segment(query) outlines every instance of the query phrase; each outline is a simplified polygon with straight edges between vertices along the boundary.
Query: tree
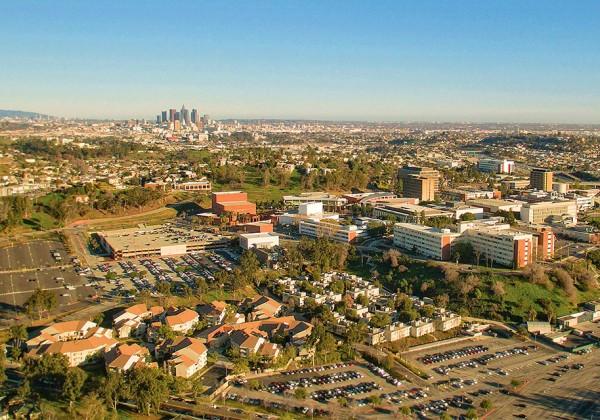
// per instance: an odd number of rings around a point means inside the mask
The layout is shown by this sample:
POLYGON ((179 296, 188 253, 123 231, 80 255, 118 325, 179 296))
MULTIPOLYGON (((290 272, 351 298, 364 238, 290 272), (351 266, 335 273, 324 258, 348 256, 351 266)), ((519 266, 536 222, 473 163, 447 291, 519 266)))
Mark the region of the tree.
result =
POLYGON ((522 381, 516 379, 512 379, 510 383, 512 389, 515 391, 515 389, 519 387, 522 383, 522 381))
POLYGON ((477 411, 473 408, 469 408, 466 413, 466 417, 469 419, 477 419, 477 411))
POLYGON ((384 313, 376 313, 370 320, 370 325, 375 328, 383 328, 391 323, 391 319, 390 316, 384 313))
POLYGON ((42 319, 42 313, 45 311, 49 311, 53 309, 57 306, 57 302, 55 294, 47 290, 37 288, 34 292, 27 300, 24 304, 27 314, 31 317, 37 313, 38 315, 38 319, 42 319))
POLYGON ((61 390, 64 382, 66 373, 68 369, 68 359, 62 354, 58 353, 50 354, 46 353, 40 359, 28 358, 25 359, 24 368, 24 372, 27 378, 33 382, 37 382, 43 379, 45 383, 51 383, 56 390, 61 390))
POLYGON ((488 399, 483 399, 480 404, 480 407, 486 411, 486 412, 490 410, 492 407, 492 402, 488 399))
POLYGON ((107 375, 102 388, 104 399, 115 412, 117 410, 119 399, 128 399, 130 394, 128 384, 124 376, 119 372, 110 371, 107 375))
POLYGON ((471 221, 476 220, 476 216, 472 213, 468 212, 461 214, 460 219, 462 221, 471 221))
MULTIPOLYGON (((24 325, 20 324, 11 326, 9 331, 9 335, 11 340, 13 340, 13 348, 18 348, 20 352, 22 348, 23 343, 28 337, 27 331, 24 325)), ((14 357, 14 350, 13 355, 14 357)))
POLYGON ((352 344, 357 343, 361 343, 365 339, 367 332, 367 325, 363 322, 356 322, 351 324, 347 331, 347 341, 352 344))
POLYGON ((0 385, 1 385, 5 382, 7 378, 6 373, 6 364, 5 351, 5 347, 2 345, 0 345, 0 385))
POLYGON ((68 401, 70 406, 72 406, 73 402, 79 399, 81 395, 82 389, 88 375, 81 368, 75 367, 73 368, 69 368, 67 371, 62 389, 62 395, 64 399, 68 401))
POLYGON ((134 368, 128 378, 128 383, 132 391, 131 396, 137 407, 139 412, 149 415, 152 412, 157 412, 160 407, 160 404, 166 400, 169 394, 168 383, 163 372, 157 369, 146 367, 134 368))
POLYGON ((452 259, 457 262, 470 263, 473 261, 474 251, 472 244, 468 241, 463 240, 461 241, 457 241, 452 250, 452 259))
POLYGON ((302 400, 307 398, 307 392, 305 388, 300 387, 295 389, 294 394, 295 398, 302 400))
POLYGON ((574 285, 574 281, 570 274, 565 270, 561 268, 555 268, 553 273, 559 284, 562 289, 572 302, 574 302, 576 298, 576 289, 574 285))
POLYGON ((84 420, 104 420, 107 416, 107 411, 105 406, 103 402, 96 393, 92 393, 87 395, 82 398, 76 411, 78 417, 84 420))
POLYGON ((21 382, 21 383, 17 389, 17 397, 22 400, 27 399, 31 394, 31 387, 30 382, 27 378, 21 382))

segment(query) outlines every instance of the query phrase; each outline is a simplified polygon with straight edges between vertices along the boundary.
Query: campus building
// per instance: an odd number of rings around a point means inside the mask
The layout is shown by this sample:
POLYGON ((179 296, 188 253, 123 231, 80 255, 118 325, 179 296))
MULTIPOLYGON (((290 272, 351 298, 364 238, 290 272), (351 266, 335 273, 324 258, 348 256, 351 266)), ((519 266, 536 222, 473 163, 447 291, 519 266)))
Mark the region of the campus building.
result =
POLYGON ((406 223, 398 223, 394 225, 394 245, 404 249, 409 250, 432 259, 441 260, 449 260, 451 256, 451 243, 460 235, 447 229, 439 229, 422 225, 406 223))
POLYGON ((279 235, 269 232, 264 233, 254 233, 240 234, 239 240, 241 249, 248 250, 253 248, 260 249, 269 249, 279 245, 279 235))
POLYGON ((477 229, 467 229, 463 234, 461 239, 471 243, 475 253, 481 257, 483 262, 488 262, 491 264, 498 264, 509 267, 520 268, 527 266, 533 261, 533 235, 529 233, 518 232, 510 230, 499 230, 492 227, 485 228, 481 227, 477 229))
POLYGON ((299 234, 315 238, 327 238, 334 241, 345 243, 350 243, 356 240, 358 233, 358 229, 356 225, 350 225, 342 224, 334 220, 325 219, 317 220, 308 219, 299 221, 299 234))
POLYGON ((305 203, 313 203, 317 202, 322 204, 322 208, 328 211, 338 211, 345 207, 348 202, 346 198, 322 192, 307 192, 295 196, 289 195, 283 196, 283 201, 286 206, 298 206, 305 203))
POLYGON ((243 214, 256 215, 256 204, 248 201, 247 193, 240 191, 229 191, 225 192, 212 192, 212 209, 215 214, 219 216, 225 213, 238 214, 243 214))
POLYGON ((530 174, 530 187, 538 190, 545 191, 549 192, 553 190, 553 172, 546 169, 538 168, 533 168, 530 174))
POLYGON ((478 169, 483 172, 503 174, 510 174, 513 172, 515 165, 514 161, 503 159, 505 160, 491 159, 481 159, 478 163, 478 169))
POLYGON ((438 171, 432 168, 411 166, 405 166, 399 170, 399 176, 403 182, 403 196, 417 198, 422 201, 434 201, 436 193, 439 192, 439 180, 440 176, 438 171))
POLYGON ((568 223, 575 224, 577 223, 577 205, 576 201, 568 200, 570 201, 550 201, 534 203, 527 203, 523 205, 520 211, 521 219, 524 222, 530 224, 542 224, 548 222, 554 218, 568 219, 568 223))
POLYGON ((211 182, 206 179, 204 179, 197 181, 191 181, 180 183, 174 183, 172 187, 176 190, 189 191, 204 191, 206 192, 211 191, 211 182))

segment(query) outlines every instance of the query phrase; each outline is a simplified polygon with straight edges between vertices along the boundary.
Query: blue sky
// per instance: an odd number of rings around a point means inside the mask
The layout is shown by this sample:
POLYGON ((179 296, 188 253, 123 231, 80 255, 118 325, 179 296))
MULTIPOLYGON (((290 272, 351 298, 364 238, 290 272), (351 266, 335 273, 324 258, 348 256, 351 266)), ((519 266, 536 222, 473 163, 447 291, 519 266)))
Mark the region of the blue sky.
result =
POLYGON ((167 107, 195 106, 217 118, 234 117, 345 119, 397 121, 500 121, 579 122, 600 123, 600 1, 504 0, 289 1, 140 1, 22 0, 3 3, 0 15, 0 108, 43 112, 58 116, 115 118, 152 117, 167 107))

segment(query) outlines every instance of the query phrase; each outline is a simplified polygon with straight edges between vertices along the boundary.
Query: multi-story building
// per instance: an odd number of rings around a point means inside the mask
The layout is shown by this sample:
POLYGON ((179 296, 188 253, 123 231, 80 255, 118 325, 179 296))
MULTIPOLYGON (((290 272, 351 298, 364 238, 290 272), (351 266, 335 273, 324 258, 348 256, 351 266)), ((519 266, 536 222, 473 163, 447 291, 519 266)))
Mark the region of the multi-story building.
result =
POLYGON ((530 188, 534 188, 540 190, 550 192, 553 188, 553 172, 549 170, 541 168, 532 168, 530 175, 530 188))
POLYGON ((322 203, 322 208, 328 211, 337 211, 343 208, 349 202, 346 198, 322 192, 310 192, 306 193, 302 193, 297 196, 293 196, 289 195, 283 196, 283 201, 286 206, 298 206, 307 203, 322 203))
POLYGON ((399 176, 403 182, 403 196, 417 198, 422 201, 433 201, 437 192, 439 192, 439 172, 432 168, 423 167, 405 166, 399 170, 399 176))
POLYGON ((548 222, 554 217, 557 218, 569 218, 570 223, 577 224, 577 205, 576 201, 568 201, 560 201, 531 203, 527 203, 523 205, 520 211, 521 219, 524 222, 530 224, 540 224, 548 222))
POLYGON ((191 181, 179 183, 174 183, 173 188, 177 190, 190 191, 211 191, 211 182, 206 179, 204 179, 197 181, 191 181))
POLYGON ((495 173, 504 174, 509 174, 513 172, 515 164, 514 161, 507 160, 489 159, 481 159, 478 163, 478 169, 483 172, 495 173))
POLYGON ((356 240, 358 232, 358 229, 356 225, 350 225, 342 224, 334 220, 325 219, 317 220, 308 219, 299 221, 299 234, 315 238, 327 238, 337 242, 350 243, 356 240))
POLYGON ((460 315, 448 312, 447 312, 434 316, 434 324, 436 331, 442 331, 444 332, 449 330, 460 326, 462 321, 460 315))
POLYGON ((389 204, 377 206, 373 208, 373 217, 384 219, 392 218, 400 222, 411 222, 416 223, 423 222, 424 220, 436 217, 446 217, 451 218, 454 216, 453 212, 443 209, 423 206, 405 203, 399 204, 389 204))
POLYGON ((435 326, 433 321, 426 319, 420 319, 412 322, 410 326, 410 336, 417 338, 435 332, 435 326))
POLYGON ((240 247, 245 250, 248 250, 253 248, 262 249, 269 249, 279 245, 279 235, 271 232, 267 232, 263 233, 252 233, 240 234, 239 240, 240 242, 240 247))
POLYGON ((485 261, 489 262, 491 265, 498 264, 509 267, 521 268, 530 264, 533 260, 533 235, 528 233, 518 232, 510 230, 501 230, 491 227, 480 227, 475 229, 467 229, 463 234, 460 240, 464 240, 471 243, 476 254, 485 261))
POLYGON ((240 191, 228 191, 224 192, 212 192, 212 208, 214 213, 218 215, 225 213, 243 214, 256 215, 256 204, 252 203, 248 201, 247 193, 240 191))
POLYGON ((190 337, 176 337, 166 341, 156 348, 155 353, 166 359, 167 372, 174 376, 188 378, 192 376, 207 364, 207 359, 208 351, 206 347, 200 340, 190 337))
POLYGON ((533 234, 535 257, 534 255, 534 260, 538 261, 542 261, 552 259, 554 255, 555 245, 555 236, 551 228, 543 226, 534 229, 532 233, 533 234))
POLYGON ((451 244, 460 234, 452 232, 448 229, 439 229, 422 225, 406 223, 398 223, 394 225, 394 245, 404 249, 409 250, 432 259, 441 260, 449 260, 451 256, 451 244))
POLYGON ((190 309, 185 308, 178 310, 171 310, 165 313, 165 324, 170 327, 173 331, 180 332, 185 334, 192 330, 199 321, 199 317, 198 313, 190 309))

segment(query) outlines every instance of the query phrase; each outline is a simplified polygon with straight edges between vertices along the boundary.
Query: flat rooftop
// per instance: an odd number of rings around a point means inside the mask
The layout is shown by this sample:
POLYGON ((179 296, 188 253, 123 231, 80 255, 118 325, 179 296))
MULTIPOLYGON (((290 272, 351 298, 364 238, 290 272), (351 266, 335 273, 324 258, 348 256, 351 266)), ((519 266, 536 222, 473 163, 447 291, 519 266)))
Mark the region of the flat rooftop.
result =
POLYGON ((202 245, 200 244, 229 240, 223 236, 191 229, 178 227, 171 225, 155 225, 141 228, 133 228, 96 232, 100 236, 104 238, 115 251, 126 250, 146 249, 150 248, 154 249, 167 246, 180 245, 202 245))

